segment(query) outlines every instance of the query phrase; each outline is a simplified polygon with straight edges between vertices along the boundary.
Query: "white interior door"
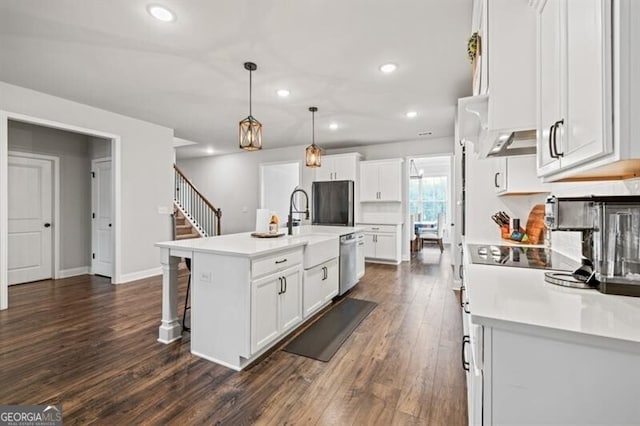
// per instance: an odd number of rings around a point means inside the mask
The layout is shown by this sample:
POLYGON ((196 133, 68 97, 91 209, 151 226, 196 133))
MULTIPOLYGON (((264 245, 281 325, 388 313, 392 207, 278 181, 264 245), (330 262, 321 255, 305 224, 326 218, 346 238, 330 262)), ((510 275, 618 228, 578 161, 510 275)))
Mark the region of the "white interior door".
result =
POLYGON ((52 201, 53 189, 52 162, 48 160, 9 156, 8 161, 8 275, 9 285, 52 278, 52 201))
POLYGON ((112 189, 112 173, 111 160, 92 160, 92 252, 91 267, 92 273, 112 278, 113 262, 112 189))

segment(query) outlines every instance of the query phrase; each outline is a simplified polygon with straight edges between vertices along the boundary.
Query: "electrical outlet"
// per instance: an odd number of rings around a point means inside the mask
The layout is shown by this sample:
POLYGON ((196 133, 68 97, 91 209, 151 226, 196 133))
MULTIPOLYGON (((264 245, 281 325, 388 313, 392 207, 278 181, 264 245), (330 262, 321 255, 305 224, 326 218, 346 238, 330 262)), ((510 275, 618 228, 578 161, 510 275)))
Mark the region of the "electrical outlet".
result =
POLYGON ((248 208, 247 206, 243 206, 241 211, 243 212, 241 213, 246 213, 248 212, 248 208))
POLYGON ((211 272, 202 272, 200 275, 200 281, 203 282, 208 282, 208 283, 212 282, 212 277, 211 272))

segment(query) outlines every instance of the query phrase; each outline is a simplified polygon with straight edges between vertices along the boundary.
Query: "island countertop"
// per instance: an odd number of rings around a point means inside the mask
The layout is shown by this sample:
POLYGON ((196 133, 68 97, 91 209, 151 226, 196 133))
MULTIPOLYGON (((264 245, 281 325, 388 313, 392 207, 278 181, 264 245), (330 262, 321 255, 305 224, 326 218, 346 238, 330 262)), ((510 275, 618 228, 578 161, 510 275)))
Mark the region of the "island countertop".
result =
MULTIPOLYGON (((174 241, 159 242, 154 245, 163 248, 236 256, 249 257, 256 257, 284 250, 303 246, 309 243, 332 239, 350 233, 358 232, 363 229, 356 227, 318 226, 303 226, 291 236, 286 235, 274 238, 260 238, 252 237, 250 232, 174 241)), ((286 233, 286 228, 279 231, 286 233)))

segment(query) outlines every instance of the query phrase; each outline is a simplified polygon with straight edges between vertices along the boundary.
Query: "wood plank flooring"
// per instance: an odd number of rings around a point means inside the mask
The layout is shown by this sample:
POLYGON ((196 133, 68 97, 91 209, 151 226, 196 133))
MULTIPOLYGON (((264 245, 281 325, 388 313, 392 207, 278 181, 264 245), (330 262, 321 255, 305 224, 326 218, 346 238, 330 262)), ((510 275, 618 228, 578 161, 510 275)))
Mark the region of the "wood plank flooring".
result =
MULTIPOLYGON (((349 296, 377 302, 377 306, 349 338, 330 362, 324 363, 277 350, 250 369, 239 373, 190 355, 188 333, 182 341, 167 346, 157 342, 161 300, 161 281, 158 277, 114 287, 105 278, 85 276, 13 286, 9 288, 10 309, 0 312, 0 404, 62 404, 65 424, 153 424, 378 425, 465 425, 467 416, 464 376, 460 360, 461 320, 456 294, 452 290, 450 261, 447 250, 441 255, 438 248, 425 248, 408 263, 396 266, 367 264, 366 275, 349 296)), ((181 275, 180 300, 184 299, 187 276, 181 275)))

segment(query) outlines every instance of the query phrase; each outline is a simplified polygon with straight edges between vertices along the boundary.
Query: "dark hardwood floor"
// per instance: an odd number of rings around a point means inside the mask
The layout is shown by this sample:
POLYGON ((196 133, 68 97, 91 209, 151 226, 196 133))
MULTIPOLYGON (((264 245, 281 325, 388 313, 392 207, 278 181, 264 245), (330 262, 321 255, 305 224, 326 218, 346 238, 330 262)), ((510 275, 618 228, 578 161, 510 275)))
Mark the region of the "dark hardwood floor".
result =
MULTIPOLYGON (((368 264, 365 277, 349 296, 378 302, 377 306, 349 338, 330 362, 324 363, 277 350, 250 369, 239 373, 190 355, 188 333, 182 342, 166 345, 156 342, 160 317, 161 281, 159 277, 114 287, 105 278, 86 276, 14 286, 9 288, 10 309, 0 312, 0 404, 62 404, 65 424, 83 424, 93 422, 100 424, 285 424, 360 425, 379 424, 466 425, 466 392, 460 358, 461 322, 456 294, 452 290, 450 261, 446 250, 442 256, 438 248, 427 247, 399 267, 368 264)), ((181 276, 180 300, 184 299, 187 276, 181 276)))

